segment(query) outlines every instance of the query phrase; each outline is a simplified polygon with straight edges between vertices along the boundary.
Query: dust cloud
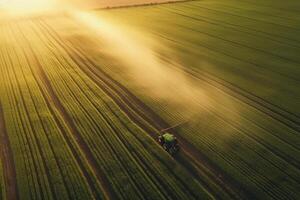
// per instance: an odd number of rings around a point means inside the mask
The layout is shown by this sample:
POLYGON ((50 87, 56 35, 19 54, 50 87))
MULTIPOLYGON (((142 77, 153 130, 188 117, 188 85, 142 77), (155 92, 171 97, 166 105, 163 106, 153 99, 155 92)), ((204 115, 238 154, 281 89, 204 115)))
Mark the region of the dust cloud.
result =
MULTIPOLYGON (((180 70, 173 65, 178 65, 178 63, 162 60, 154 49, 160 44, 148 35, 145 33, 131 29, 121 24, 117 24, 100 16, 96 16, 90 13, 80 12, 75 12, 73 16, 78 21, 87 26, 100 37, 104 44, 101 47, 101 51, 120 61, 127 71, 123 76, 130 76, 131 80, 135 83, 136 87, 142 89, 144 94, 168 103, 168 105, 185 114, 189 115, 198 114, 201 109, 210 107, 210 102, 209 97, 206 93, 204 88, 196 84, 180 70)), ((159 47, 163 49, 167 47, 159 47)))
POLYGON ((127 75, 131 77, 131 81, 136 85, 136 88, 140 88, 144 95, 166 102, 173 109, 188 117, 204 112, 213 106, 210 98, 204 86, 197 84, 185 74, 173 66, 179 65, 175 58, 171 61, 166 62, 159 57, 154 49, 158 46, 161 48, 160 43, 152 38, 144 32, 131 29, 122 24, 118 24, 100 15, 96 15, 79 7, 76 3, 72 4, 71 0, 65 0, 61 1, 57 0, 14 0, 2 3, 0 9, 4 10, 8 13, 18 16, 20 15, 24 16, 37 15, 48 13, 66 13, 84 26, 92 31, 104 41, 104 46, 99 44, 99 49, 103 52, 119 61, 125 68, 127 72, 123 76, 127 75))

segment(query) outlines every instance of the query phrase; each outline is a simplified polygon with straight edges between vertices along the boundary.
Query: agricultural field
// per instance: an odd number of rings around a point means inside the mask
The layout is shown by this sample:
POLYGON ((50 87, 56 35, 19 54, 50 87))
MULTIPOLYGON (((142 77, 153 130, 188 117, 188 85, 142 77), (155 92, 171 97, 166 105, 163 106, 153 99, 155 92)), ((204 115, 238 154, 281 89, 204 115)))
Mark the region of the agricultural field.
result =
POLYGON ((255 1, 245 0, 202 0, 109 9, 97 9, 86 11, 72 8, 60 13, 0 19, 0 191, 1 199, 202 199, 300 199, 300 81, 300 2, 293 0, 282 1, 276 0, 255 1), (164 129, 176 136, 181 150, 172 156, 159 145, 157 139, 164 129))

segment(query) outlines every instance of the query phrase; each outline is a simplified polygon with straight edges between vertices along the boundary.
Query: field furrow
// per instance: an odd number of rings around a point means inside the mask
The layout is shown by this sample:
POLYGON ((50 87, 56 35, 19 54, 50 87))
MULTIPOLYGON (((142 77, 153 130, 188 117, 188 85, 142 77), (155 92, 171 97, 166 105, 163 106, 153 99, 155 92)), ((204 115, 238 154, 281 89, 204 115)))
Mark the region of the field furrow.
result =
POLYGON ((2 183, 6 186, 1 189, 2 190, 1 194, 2 198, 10 199, 15 200, 19 199, 18 194, 17 182, 14 162, 11 147, 8 136, 6 131, 4 115, 3 116, 2 106, 0 102, 0 124, 1 144, 1 168, 3 171, 3 176, 4 182, 2 183))
MULTIPOLYGON (((72 58, 76 60, 80 60, 79 66, 83 65, 82 70, 86 72, 100 87, 102 87, 127 114, 129 117, 142 127, 155 139, 156 135, 154 133, 164 128, 170 126, 165 122, 149 108, 133 95, 125 88, 112 79, 99 68, 94 62, 84 55, 82 51, 77 48, 73 46, 68 51, 72 58), (157 130, 147 127, 150 125, 154 126, 157 130)), ((190 160, 198 160, 198 164, 201 163, 205 163, 206 158, 202 155, 194 148, 190 148, 190 143, 186 141, 178 135, 184 150, 188 150, 186 151, 185 156, 191 157, 190 160)), ((206 163, 204 168, 208 168, 213 171, 208 172, 210 176, 214 176, 214 179, 218 179, 216 183, 221 185, 226 188, 230 184, 235 184, 233 183, 228 183, 231 181, 224 179, 220 179, 212 174, 224 174, 210 164, 206 163)), ((191 168, 185 163, 185 159, 179 158, 176 160, 181 163, 188 168, 191 168)), ((237 184, 231 188, 229 187, 226 189, 229 193, 233 191, 237 184)), ((60 38, 61 47, 65 47, 68 46, 64 44, 60 38)))
POLYGON ((89 11, 75 6, 81 2, 52 2, 58 7, 52 8, 51 2, 29 0, 26 5, 17 7, 12 1, 0 2, 0 199, 26 200, 79 199, 262 199, 300 199, 300 95, 299 91, 300 81, 300 27, 300 3, 295 0, 267 0, 263 1, 237 0, 212 0, 154 3, 147 6, 139 1, 137 6, 130 2, 112 2, 111 6, 120 5, 114 8, 97 8, 89 11), (167 150, 170 144, 181 149, 173 154, 167 150))
MULTIPOLYGON (((48 38, 47 34, 40 34, 42 30, 34 22, 30 22, 27 27, 20 25, 21 29, 27 34, 31 35, 36 35, 35 40, 30 41, 29 37, 25 35, 34 49, 40 49, 36 54, 40 51, 52 56, 47 58, 57 66, 57 70, 53 70, 53 65, 49 65, 43 59, 38 59, 55 95, 59 97, 62 106, 70 116, 78 131, 82 136, 89 148, 93 149, 92 153, 95 158, 97 158, 98 168, 103 168, 108 179, 110 187, 114 188, 113 192, 117 193, 119 198, 132 197, 138 195, 142 198, 155 198, 142 196, 145 193, 149 193, 156 190, 160 193, 152 192, 152 194, 167 198, 167 194, 170 195, 172 189, 178 192, 173 194, 175 198, 186 198, 186 194, 191 194, 196 198, 205 194, 205 192, 200 192, 196 188, 200 187, 196 181, 193 187, 187 186, 186 180, 182 179, 182 183, 178 182, 181 178, 172 173, 165 175, 161 174, 161 176, 166 178, 164 182, 159 181, 160 177, 156 176, 150 179, 148 174, 143 172, 143 165, 148 162, 150 158, 154 160, 153 153, 140 152, 135 150, 142 147, 140 141, 134 143, 135 139, 128 140, 129 135, 123 124, 117 121, 121 120, 124 121, 127 117, 119 111, 118 118, 113 118, 109 117, 111 112, 108 108, 112 109, 111 100, 105 98, 101 104, 100 97, 106 97, 93 82, 83 73, 79 71, 78 64, 72 60, 65 54, 64 49, 54 42, 53 38, 48 38), (115 172, 119 171, 129 175, 123 179, 128 180, 131 185, 128 189, 124 188, 127 192, 120 190, 120 177, 117 179, 115 172), (161 190, 156 186, 165 182, 165 188, 170 188, 170 192, 166 193, 161 190), (81 117, 86 117, 87 125, 77 118, 74 114, 82 113, 81 117), (63 75, 62 81, 58 84, 55 80, 63 75), (141 187, 145 182, 149 182, 149 188, 141 187), (134 148, 137 155, 132 157, 131 153, 134 148), (111 171, 110 167, 117 167, 118 171, 111 171), (106 147, 105 151, 99 147, 106 147), (77 95, 79 90, 82 95, 77 95), (144 159, 147 154, 149 159, 144 159), (109 154, 105 153, 109 148, 109 154), (37 45, 42 42, 43 46, 37 45), (52 51, 53 47, 58 50, 52 51), (120 154, 124 156, 115 157, 120 154), (61 73, 56 73, 58 69, 61 73), (66 94, 68 99, 64 100, 66 96, 66 94), (137 191, 133 194, 131 191, 137 191), (111 160, 107 159, 112 156, 111 160), (68 66, 66 68, 61 66, 68 66), (94 132, 93 136, 90 134, 94 132), (124 136, 118 134, 125 134, 124 136)), ((163 171, 170 167, 159 164, 155 170, 161 170, 165 168, 163 171)), ((188 176, 188 174, 184 175, 186 173, 179 168, 177 171, 184 176, 188 176)), ((154 170, 153 166, 146 164, 147 168, 154 170)), ((116 112, 119 108, 114 106, 113 110, 116 112)), ((141 131, 135 127, 134 132, 141 131)), ((127 120, 126 124, 132 123, 127 120)))

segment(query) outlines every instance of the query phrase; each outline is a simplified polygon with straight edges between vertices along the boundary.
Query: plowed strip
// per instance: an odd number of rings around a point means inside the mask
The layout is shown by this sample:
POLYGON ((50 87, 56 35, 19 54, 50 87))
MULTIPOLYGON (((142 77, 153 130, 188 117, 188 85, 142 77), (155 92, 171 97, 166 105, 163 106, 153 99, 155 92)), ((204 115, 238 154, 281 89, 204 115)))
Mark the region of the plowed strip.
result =
MULTIPOLYGON (((80 148, 93 172, 96 176, 98 180, 101 185, 101 188, 105 195, 106 199, 115 199, 115 195, 110 186, 109 182, 104 174, 100 169, 92 153, 79 132, 78 131, 70 116, 67 113, 55 93, 48 78, 47 77, 42 67, 38 61, 36 57, 34 58, 35 64, 38 75, 43 85, 47 91, 48 96, 50 97, 52 102, 67 126, 69 130, 73 135, 77 144, 80 148)), ((89 177, 89 175, 87 171, 84 167, 79 157, 76 153, 76 151, 68 141, 66 134, 68 133, 63 133, 68 145, 71 149, 73 154, 83 173, 95 198, 98 200, 99 196, 96 191, 95 186, 93 182, 89 177)), ((48 102, 48 106, 54 117, 55 114, 51 107, 51 106, 48 102)), ((45 98, 47 98, 46 94, 43 91, 39 83, 39 86, 45 98)), ((32 52, 34 56, 35 56, 33 51, 29 45, 29 48, 32 52)), ((56 119, 58 125, 60 125, 59 121, 60 120, 56 119)), ((62 127, 59 128, 63 131, 62 127)))
MULTIPOLYGON (((86 74, 104 91, 111 97, 114 101, 127 115, 130 119, 146 131, 155 141, 157 136, 155 132, 169 126, 167 123, 136 97, 127 89, 119 83, 114 80, 97 66, 92 60, 85 56, 82 51, 74 46, 69 46, 63 43, 59 35, 48 25, 41 23, 42 26, 47 26, 49 33, 61 46, 86 74)), ((233 199, 245 198, 247 197, 251 198, 252 194, 244 188, 241 188, 240 185, 233 180, 209 161, 207 158, 187 141, 175 132, 182 148, 182 155, 174 159, 192 173, 201 183, 201 177, 189 169, 195 169, 192 165, 197 166, 201 165, 201 166, 209 171, 209 175, 215 183, 225 190, 228 195, 233 199)))
POLYGON ((40 67, 39 71, 39 75, 41 78, 45 87, 46 87, 48 94, 50 95, 53 102, 56 108, 59 112, 60 114, 63 118, 65 123, 75 138, 78 145, 84 154, 84 155, 93 171, 99 181, 107 199, 114 199, 115 195, 111 189, 109 182, 104 174, 100 169, 92 153, 87 145, 81 135, 76 128, 76 127, 71 118, 67 113, 53 90, 49 81, 46 75, 41 67, 40 67))
POLYGON ((3 112, 1 102, 0 104, 0 127, 1 147, 1 158, 3 165, 6 194, 6 199, 11 200, 15 200, 19 199, 18 194, 17 183, 15 167, 13 156, 8 136, 6 130, 3 112))

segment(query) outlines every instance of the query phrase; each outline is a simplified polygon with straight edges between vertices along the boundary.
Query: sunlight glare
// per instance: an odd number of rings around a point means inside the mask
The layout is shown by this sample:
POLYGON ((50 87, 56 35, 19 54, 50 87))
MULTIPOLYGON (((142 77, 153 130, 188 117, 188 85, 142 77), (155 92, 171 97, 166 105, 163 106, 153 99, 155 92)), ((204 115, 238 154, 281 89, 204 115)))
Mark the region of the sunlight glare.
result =
POLYGON ((55 10, 58 6, 56 0, 9 0, 11 1, 5 0, 0 1, 0 11, 4 12, 12 16, 18 16, 23 15, 21 16, 27 15, 44 13, 46 12, 55 10))

